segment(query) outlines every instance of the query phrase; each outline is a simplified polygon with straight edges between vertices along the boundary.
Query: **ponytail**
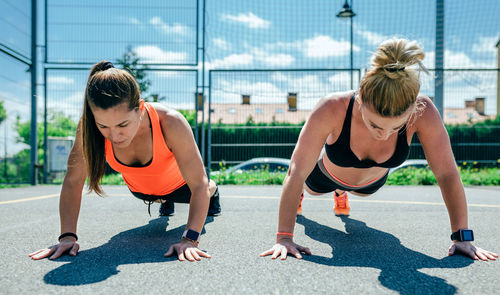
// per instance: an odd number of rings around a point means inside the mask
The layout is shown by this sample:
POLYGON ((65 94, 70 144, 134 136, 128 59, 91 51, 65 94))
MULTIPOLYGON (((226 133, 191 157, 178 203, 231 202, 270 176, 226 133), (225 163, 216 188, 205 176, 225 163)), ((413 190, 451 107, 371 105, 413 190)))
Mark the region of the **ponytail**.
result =
POLYGON ((86 167, 88 178, 88 190, 96 192, 99 195, 104 194, 99 183, 103 176, 105 171, 105 138, 98 129, 95 120, 91 107, 93 108, 97 107, 105 110, 122 103, 128 103, 129 111, 139 106, 140 94, 138 84, 130 73, 124 70, 115 68, 111 62, 107 61, 101 61, 93 66, 90 72, 85 92, 82 120, 83 151, 86 163, 86 167))
POLYGON ((105 171, 105 142, 104 137, 97 128, 93 114, 87 99, 84 99, 84 106, 82 122, 82 126, 83 148, 86 165, 86 169, 88 177, 88 190, 93 191, 102 196, 103 193, 99 183, 103 176, 105 171))

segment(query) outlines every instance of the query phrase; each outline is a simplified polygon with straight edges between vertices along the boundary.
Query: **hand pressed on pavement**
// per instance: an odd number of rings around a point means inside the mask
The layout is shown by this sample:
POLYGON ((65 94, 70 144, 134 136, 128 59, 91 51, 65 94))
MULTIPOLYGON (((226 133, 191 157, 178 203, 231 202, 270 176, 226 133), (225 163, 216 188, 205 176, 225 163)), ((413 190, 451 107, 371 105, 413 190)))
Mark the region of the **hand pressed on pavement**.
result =
POLYGON ((301 252, 307 255, 311 255, 311 252, 309 248, 305 247, 295 244, 291 238, 282 238, 270 249, 260 254, 261 257, 272 255, 271 258, 276 259, 279 255, 281 258, 281 260, 285 260, 288 253, 293 254, 297 259, 302 259, 301 252))
POLYGON ((478 247, 473 246, 470 242, 455 242, 448 248, 448 255, 451 256, 456 254, 460 254, 471 258, 475 260, 481 260, 486 261, 491 260, 495 260, 498 258, 498 254, 483 249, 478 247))
POLYGON ((71 237, 67 237, 63 239, 57 244, 44 249, 41 249, 29 254, 29 255, 33 260, 37 260, 49 257, 49 259, 54 259, 58 258, 64 254, 68 252, 70 256, 76 256, 79 250, 79 246, 75 238, 71 237))
POLYGON ((201 257, 210 258, 212 256, 196 247, 195 242, 184 240, 182 241, 171 246, 164 256, 167 257, 177 253, 179 261, 185 261, 186 259, 190 261, 200 261, 201 257))

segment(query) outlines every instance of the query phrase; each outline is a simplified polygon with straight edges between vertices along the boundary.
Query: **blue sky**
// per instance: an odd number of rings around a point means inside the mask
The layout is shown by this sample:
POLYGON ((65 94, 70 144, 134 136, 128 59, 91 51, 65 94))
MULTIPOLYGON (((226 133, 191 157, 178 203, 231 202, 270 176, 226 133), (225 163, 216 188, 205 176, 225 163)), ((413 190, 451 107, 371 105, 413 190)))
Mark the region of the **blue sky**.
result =
MULTIPOLYGON (((206 69, 282 69, 349 68, 349 21, 334 17, 343 5, 344 0, 278 0, 262 1, 207 0, 206 51, 206 69)), ((47 53, 49 62, 81 62, 94 63, 103 59, 116 60, 129 44, 146 63, 194 64, 196 60, 196 43, 201 44, 201 38, 196 31, 196 0, 176 1, 153 0, 147 1, 101 1, 95 0, 77 1, 49 0, 47 53)), ((417 40, 423 47, 427 55, 424 64, 434 68, 435 2, 430 0, 354 0, 353 9, 357 15, 353 20, 354 68, 368 68, 370 55, 381 41, 394 36, 417 40)), ((497 68, 495 43, 500 39, 500 6, 497 0, 447 0, 445 4, 445 68, 497 68)), ((299 92, 299 108, 310 109, 320 97, 330 92, 348 89, 350 76, 347 72, 308 72, 275 72, 260 74, 243 72, 213 75, 212 96, 214 102, 239 102, 241 94, 252 94, 252 102, 275 103, 284 101, 287 92, 299 92)), ((463 107, 463 100, 481 96, 486 97, 487 113, 496 113, 496 72, 453 72, 446 75, 445 88, 445 107, 463 107)), ((29 57, 30 1, 0 0, 0 42, 29 57)), ((9 113, 20 113, 25 119, 29 113, 29 77, 25 66, 0 54, 0 100, 4 100, 9 113)), ((78 118, 88 71, 53 71, 48 76, 49 108, 61 110, 78 118)), ((154 71, 149 76, 153 82, 150 92, 165 96, 167 104, 180 108, 193 108, 196 74, 191 72, 154 71)), ((422 74, 422 92, 432 97, 435 88, 431 77, 422 74)), ((44 44, 43 1, 39 1, 40 10, 39 43, 44 44)), ((182 68, 197 69, 195 65, 182 68)))

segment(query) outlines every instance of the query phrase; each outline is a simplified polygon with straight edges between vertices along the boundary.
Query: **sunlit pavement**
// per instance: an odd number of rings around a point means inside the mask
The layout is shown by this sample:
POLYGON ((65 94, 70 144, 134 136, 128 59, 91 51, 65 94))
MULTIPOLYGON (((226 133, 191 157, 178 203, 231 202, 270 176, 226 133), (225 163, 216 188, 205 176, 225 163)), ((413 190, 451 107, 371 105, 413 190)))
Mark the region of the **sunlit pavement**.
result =
MULTIPOLYGON (((257 255, 273 246, 277 227, 280 186, 220 186, 223 212, 221 216, 208 219, 199 246, 214 257, 198 262, 179 262, 174 258, 163 258, 169 246, 179 240, 187 220, 188 205, 176 204, 176 214, 169 218, 157 218, 158 204, 153 205, 149 217, 146 204, 132 196, 126 187, 108 186, 103 188, 109 196, 84 195, 78 230, 80 253, 75 257, 66 256, 54 261, 32 261, 27 254, 37 249, 55 244, 59 235, 58 194, 61 186, 39 186, 0 190, 0 244, 2 251, 0 262, 0 294, 56 293, 103 294, 133 293, 192 294, 300 294, 340 294, 385 294, 390 293, 413 294, 472 294, 496 294, 500 287, 500 261, 476 262, 461 256, 446 257, 447 249, 451 243, 448 215, 437 186, 415 187, 387 186, 369 198, 350 197, 351 215, 347 218, 336 217, 333 213, 333 201, 330 195, 318 197, 306 196, 303 205, 303 216, 297 218, 294 238, 297 243, 309 247, 313 254, 301 260, 290 257, 285 261, 273 261, 268 257, 262 258, 257 255)), ((474 187, 466 189, 469 206, 469 225, 475 232, 475 245, 499 253, 500 228, 497 224, 500 216, 500 187, 474 187)))

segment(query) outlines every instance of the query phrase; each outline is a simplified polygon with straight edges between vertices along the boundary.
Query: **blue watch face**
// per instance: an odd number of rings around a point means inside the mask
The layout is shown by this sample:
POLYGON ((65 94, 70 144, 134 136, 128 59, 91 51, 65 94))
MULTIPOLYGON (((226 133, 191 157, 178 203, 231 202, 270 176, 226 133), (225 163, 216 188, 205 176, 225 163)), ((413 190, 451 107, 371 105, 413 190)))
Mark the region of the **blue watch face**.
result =
POLYGON ((199 234, 199 233, 193 230, 189 229, 186 234, 186 238, 196 241, 198 240, 199 234))
POLYGON ((462 241, 472 241, 474 240, 473 231, 471 230, 462 230, 461 233, 462 237, 462 241))

